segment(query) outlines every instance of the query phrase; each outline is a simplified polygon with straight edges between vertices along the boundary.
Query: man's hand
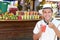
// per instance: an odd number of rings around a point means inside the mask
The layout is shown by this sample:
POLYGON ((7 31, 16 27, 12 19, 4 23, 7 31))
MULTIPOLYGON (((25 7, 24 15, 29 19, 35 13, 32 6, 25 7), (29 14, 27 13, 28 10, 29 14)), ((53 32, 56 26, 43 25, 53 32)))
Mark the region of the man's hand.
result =
POLYGON ((42 24, 40 30, 41 32, 45 32, 46 28, 46 27, 47 26, 42 24))
POLYGON ((55 28, 55 25, 51 22, 49 22, 48 26, 51 28, 55 28))
POLYGON ((48 26, 53 29, 57 36, 60 38, 60 32, 55 26, 53 23, 49 22, 48 26))

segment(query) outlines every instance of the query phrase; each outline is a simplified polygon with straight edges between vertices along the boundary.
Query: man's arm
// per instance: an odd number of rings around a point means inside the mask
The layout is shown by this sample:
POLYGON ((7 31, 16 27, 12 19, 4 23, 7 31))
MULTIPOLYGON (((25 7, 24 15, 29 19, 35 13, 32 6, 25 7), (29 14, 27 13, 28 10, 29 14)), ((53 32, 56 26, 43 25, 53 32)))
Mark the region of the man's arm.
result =
POLYGON ((41 37, 42 33, 41 31, 37 34, 33 34, 33 40, 37 40, 41 37))
POLYGON ((59 31, 57 27, 56 29, 56 26, 52 23, 50 22, 48 26, 53 29, 57 36, 60 38, 60 31, 59 31))
POLYGON ((58 28, 54 27, 53 29, 57 36, 60 38, 60 30, 59 32, 58 28))

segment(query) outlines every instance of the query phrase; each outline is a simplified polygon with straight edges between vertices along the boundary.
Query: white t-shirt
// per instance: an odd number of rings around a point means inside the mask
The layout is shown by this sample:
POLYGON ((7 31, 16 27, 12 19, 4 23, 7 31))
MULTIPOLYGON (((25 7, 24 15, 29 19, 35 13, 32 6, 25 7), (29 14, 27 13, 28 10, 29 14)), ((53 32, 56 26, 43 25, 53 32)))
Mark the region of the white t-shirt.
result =
MULTIPOLYGON (((53 29, 48 27, 48 25, 43 21, 45 20, 40 20, 42 21, 38 21, 33 31, 34 34, 38 34, 40 30, 41 25, 40 27, 41 23, 42 24, 46 25, 46 29, 44 33, 43 31, 41 38, 40 36, 39 40, 57 40, 57 37, 53 29)), ((60 25, 59 27, 60 22, 60 21, 59 21, 55 19, 53 19, 52 22, 58 29, 59 31, 60 29, 60 25)))

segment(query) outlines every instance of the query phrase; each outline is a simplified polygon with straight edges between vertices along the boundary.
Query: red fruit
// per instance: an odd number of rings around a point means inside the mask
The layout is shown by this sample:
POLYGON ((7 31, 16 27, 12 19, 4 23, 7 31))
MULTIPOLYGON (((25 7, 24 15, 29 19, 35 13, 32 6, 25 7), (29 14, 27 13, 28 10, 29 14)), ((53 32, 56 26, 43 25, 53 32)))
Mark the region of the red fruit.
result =
POLYGON ((20 16, 18 16, 18 20, 22 20, 22 17, 20 16))
POLYGON ((41 31, 44 32, 45 32, 46 28, 46 25, 41 25, 41 31))
POLYGON ((15 14, 17 13, 15 12, 19 9, 15 8, 9 8, 9 12, 15 14))

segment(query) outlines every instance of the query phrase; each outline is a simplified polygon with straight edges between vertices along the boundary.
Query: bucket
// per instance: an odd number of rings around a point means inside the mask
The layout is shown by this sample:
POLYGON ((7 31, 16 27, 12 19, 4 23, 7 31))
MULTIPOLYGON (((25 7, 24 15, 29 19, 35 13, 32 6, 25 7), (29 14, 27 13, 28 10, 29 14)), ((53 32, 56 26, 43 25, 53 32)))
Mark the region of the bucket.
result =
POLYGON ((10 3, 6 2, 0 2, 0 14, 7 12, 8 4, 10 3))

